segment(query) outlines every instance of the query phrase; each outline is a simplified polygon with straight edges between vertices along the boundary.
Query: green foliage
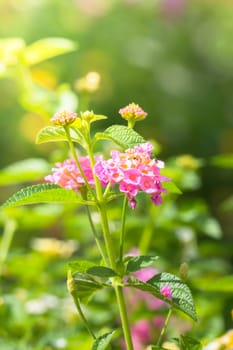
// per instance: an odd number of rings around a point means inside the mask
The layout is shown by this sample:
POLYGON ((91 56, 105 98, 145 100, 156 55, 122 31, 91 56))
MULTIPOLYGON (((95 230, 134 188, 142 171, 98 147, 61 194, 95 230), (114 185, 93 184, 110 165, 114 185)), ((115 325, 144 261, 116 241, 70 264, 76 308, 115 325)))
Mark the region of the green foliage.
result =
POLYGON ((166 182, 163 184, 163 188, 167 190, 169 193, 176 194, 182 194, 182 191, 173 183, 175 182, 170 181, 172 182, 166 182))
POLYGON ((144 142, 145 142, 144 138, 135 131, 125 126, 119 125, 113 125, 115 126, 111 126, 108 128, 102 133, 98 133, 95 135, 95 139, 98 140, 104 140, 104 139, 113 141, 116 144, 124 149, 131 148, 144 142))
POLYGON ((102 350, 107 349, 111 341, 118 335, 119 335, 119 330, 114 330, 99 337, 95 340, 93 345, 92 350, 102 350))
POLYGON ((195 308, 193 298, 191 292, 189 288, 181 279, 176 276, 169 273, 162 273, 156 275, 145 283, 138 280, 134 278, 129 278, 126 286, 130 286, 141 290, 149 293, 160 299, 164 300, 168 303, 173 307, 180 310, 186 314, 194 320, 197 320, 195 308), (162 287, 168 285, 172 290, 172 300, 165 297, 160 291, 162 287))
POLYGON ((73 277, 75 282, 75 290, 73 293, 83 302, 88 302, 93 294, 104 287, 105 286, 101 283, 100 283, 89 274, 80 273, 76 273, 73 277))
POLYGON ((25 63, 30 66, 31 65, 37 64, 41 62, 50 58, 56 57, 56 56, 77 50, 77 44, 70 40, 62 38, 58 38, 54 37, 55 38, 47 38, 39 40, 26 47, 23 54, 24 63, 25 63))
POLYGON ((203 348, 201 343, 197 340, 187 335, 181 335, 179 339, 177 339, 177 342, 181 350, 202 350, 203 348))
POLYGON ((224 203, 221 204, 221 208, 225 211, 232 211, 233 209, 233 196, 230 196, 229 198, 222 202, 224 203))
MULTIPOLYGON (((38 40, 27 46, 25 42, 22 38, 0 39, 0 59, 6 67, 18 66, 18 63, 28 66, 34 65, 46 60, 66 53, 71 52, 77 49, 77 44, 72 41, 68 39, 55 37, 51 38, 47 38, 38 40)), ((6 69, 5 74, 9 73, 6 69)))
POLYGON ((48 162, 43 159, 33 158, 32 159, 28 159, 14 163, 2 169, 0 173, 0 185, 9 185, 16 184, 21 182, 25 182, 39 180, 49 172, 50 166, 48 162))
POLYGON ((214 279, 200 278, 200 277, 193 280, 193 285, 197 288, 201 290, 214 292, 229 293, 229 294, 233 292, 233 275, 225 275, 227 276, 219 277, 214 279))
POLYGON ((212 161, 211 163, 215 166, 221 167, 222 168, 226 168, 233 169, 233 155, 231 154, 222 154, 212 157, 212 161))
POLYGON ((127 257, 125 258, 126 266, 126 273, 129 273, 137 271, 141 269, 149 266, 155 262, 159 257, 157 256, 137 256, 133 257, 127 257))
POLYGON ((80 196, 72 190, 67 190, 56 185, 50 184, 40 184, 24 188, 19 191, 12 196, 3 204, 3 208, 12 207, 23 205, 42 203, 71 203, 86 204, 90 205, 94 203, 82 200, 80 196))
POLYGON ((102 266, 93 266, 88 269, 87 272, 92 275, 95 276, 103 278, 107 278, 114 277, 117 275, 115 271, 114 271, 110 268, 102 266))
MULTIPOLYGON (((65 131, 63 127, 53 126, 47 126, 40 130, 38 134, 37 133, 36 143, 39 144, 49 142, 54 142, 67 141, 67 136, 65 131)), ((71 131, 71 138, 73 142, 81 143, 81 139, 75 131, 71 128, 70 133, 71 131)))
MULTIPOLYGON (((26 132, 32 137, 31 124, 47 123, 49 117, 59 109, 85 110, 90 101, 96 111, 102 110, 111 119, 98 123, 100 127, 118 119, 111 113, 125 101, 133 99, 144 105, 150 116, 143 125, 137 125, 137 130, 148 138, 158 138, 168 159, 163 173, 174 181, 163 184, 169 193, 178 194, 182 190, 183 196, 174 202, 174 195, 166 196, 164 207, 152 207, 142 194, 137 209, 129 216, 126 227, 126 249, 137 245, 145 258, 125 262, 127 271, 132 272, 153 264, 160 271, 164 269, 176 274, 180 263, 187 260, 189 267, 189 283, 194 289, 194 295, 200 319, 193 329, 178 313, 167 336, 176 337, 180 329, 189 329, 189 333, 198 339, 212 340, 231 327, 229 318, 232 301, 232 268, 231 217, 228 212, 233 208, 232 198, 227 194, 231 191, 232 147, 229 112, 232 101, 232 6, 227 2, 190 1, 179 13, 169 7, 163 8, 165 2, 139 2, 133 5, 106 0, 106 6, 86 10, 74 2, 42 2, 33 7, 25 0, 28 11, 24 11, 18 6, 8 6, 8 0, 3 0, 1 4, 3 36, 11 39, 0 39, 0 78, 8 78, 1 82, 1 141, 3 169, 0 174, 1 194, 4 201, 20 182, 41 180, 49 171, 48 163, 31 154, 36 150, 24 138, 26 133, 21 134, 25 109, 31 113, 27 115, 26 132), (104 83, 95 97, 79 96, 72 90, 77 78, 89 69, 99 70, 104 83), (181 166, 176 155, 182 152, 194 154, 202 158, 199 167, 181 166), (72 40, 61 38, 50 38, 34 41, 46 37, 52 33, 69 38, 78 38, 81 47, 77 54, 69 55, 67 60, 50 58, 74 51, 77 46, 72 40), (29 155, 30 159, 4 166, 16 159, 23 159, 29 155), (209 155, 220 154, 210 159, 211 170, 207 167, 209 155), (152 262, 147 253, 161 258, 152 262), (15 33, 27 39, 14 38, 15 33), (120 18, 122 26, 115 25, 120 18), (156 18, 156 36, 153 24, 156 18), (68 84, 62 84, 64 77, 68 84)), ((78 197, 74 192, 58 192, 47 187, 44 194, 29 192, 33 207, 20 207, 27 203, 24 190, 9 203, 9 207, 21 205, 8 211, 17 223, 17 228, 7 260, 1 267, 2 298, 0 304, 0 319, 2 323, 0 334, 0 349, 39 350, 59 348, 59 338, 65 340, 67 350, 90 349, 92 343, 76 316, 70 313, 64 281, 65 269, 69 255, 61 256, 62 250, 51 256, 32 247, 32 240, 36 237, 59 238, 63 242, 70 239, 78 241, 79 250, 72 254, 97 261, 97 253, 91 242, 90 230, 78 197), (31 314, 27 307, 27 303, 49 292, 58 298, 58 305, 42 314, 31 314), (49 204, 38 205, 45 196, 52 197, 49 204)), ((95 297, 93 304, 86 306, 92 327, 108 329, 117 322, 113 299, 104 288, 95 297)), ((137 136, 124 143, 128 136, 110 130, 110 135, 101 132, 95 141, 103 139, 112 141, 124 149, 137 144, 137 136)), ((64 130, 46 127, 39 133, 38 143, 66 141, 64 130)), ((92 263, 81 271, 99 282, 111 278, 114 272, 92 263)), ((108 204, 109 217, 113 240, 116 245, 121 209, 116 207, 117 200, 108 204)), ((181 349, 200 349, 199 344, 187 336, 181 336, 178 343, 181 349)), ((149 318, 150 311, 139 303, 135 312, 129 316, 136 323, 139 317, 149 318)), ((55 146, 51 144, 36 149, 44 155, 55 146)), ((0 246, 5 232, 5 220, 0 214, 1 235, 0 246)), ((99 214, 93 210, 95 226, 100 231, 99 214)), ((72 141, 80 145, 79 135, 71 129, 72 141)), ((159 317, 163 310, 153 310, 153 316, 159 317)), ((82 280, 81 284, 84 289, 88 286, 82 280)), ((112 349, 118 349, 113 342, 112 349)))

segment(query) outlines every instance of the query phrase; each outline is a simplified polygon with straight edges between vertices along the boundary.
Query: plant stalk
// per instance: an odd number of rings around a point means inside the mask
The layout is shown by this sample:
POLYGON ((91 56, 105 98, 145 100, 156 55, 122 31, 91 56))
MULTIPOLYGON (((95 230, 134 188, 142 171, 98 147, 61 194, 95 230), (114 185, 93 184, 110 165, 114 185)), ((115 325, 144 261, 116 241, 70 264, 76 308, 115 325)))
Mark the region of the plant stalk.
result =
POLYGON ((82 320, 85 325, 85 326, 89 333, 93 338, 94 339, 96 339, 96 337, 93 331, 92 331, 90 326, 82 310, 79 300, 75 294, 76 293, 72 293, 72 296, 77 309, 80 316, 82 320))
POLYGON ((9 250, 14 234, 15 231, 17 226, 15 221, 11 219, 7 218, 7 221, 6 221, 3 233, 0 246, 0 275, 2 274, 5 260, 6 260, 9 250))
POLYGON ((169 310, 166 318, 162 329, 161 331, 156 345, 159 346, 160 346, 164 335, 167 329, 168 324, 172 314, 173 310, 171 307, 169 310))
POLYGON ((121 224, 120 241, 119 257, 119 261, 122 262, 124 251, 125 232, 125 226, 126 214, 127 202, 128 202, 126 197, 125 195, 123 202, 122 213, 121 220, 121 224))

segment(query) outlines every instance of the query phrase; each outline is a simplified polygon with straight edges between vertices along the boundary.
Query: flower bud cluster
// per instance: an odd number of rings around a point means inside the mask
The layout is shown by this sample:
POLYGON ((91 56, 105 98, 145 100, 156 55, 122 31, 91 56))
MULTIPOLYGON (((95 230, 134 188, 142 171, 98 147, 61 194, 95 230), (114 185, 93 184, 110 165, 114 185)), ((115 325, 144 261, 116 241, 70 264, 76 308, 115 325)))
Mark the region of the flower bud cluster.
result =
POLYGON ((162 168, 164 164, 160 160, 151 159, 151 153, 154 146, 148 142, 127 150, 123 154, 118 151, 111 151, 111 158, 107 160, 98 160, 95 166, 95 172, 102 184, 106 185, 110 183, 113 185, 118 184, 120 192, 124 192, 126 195, 132 209, 136 207, 136 202, 135 198, 139 191, 141 191, 149 194, 155 205, 158 205, 162 203, 161 193, 167 191, 162 188, 161 182, 170 180, 160 174, 160 168, 162 168))
POLYGON ((147 114, 138 104, 132 103, 121 109, 120 108, 119 113, 122 117, 123 118, 127 120, 139 121, 145 119, 147 115, 147 114))
POLYGON ((64 110, 64 111, 59 112, 55 113, 55 115, 49 120, 51 121, 53 125, 60 126, 65 126, 71 124, 76 120, 77 116, 78 115, 74 112, 72 112, 64 110))

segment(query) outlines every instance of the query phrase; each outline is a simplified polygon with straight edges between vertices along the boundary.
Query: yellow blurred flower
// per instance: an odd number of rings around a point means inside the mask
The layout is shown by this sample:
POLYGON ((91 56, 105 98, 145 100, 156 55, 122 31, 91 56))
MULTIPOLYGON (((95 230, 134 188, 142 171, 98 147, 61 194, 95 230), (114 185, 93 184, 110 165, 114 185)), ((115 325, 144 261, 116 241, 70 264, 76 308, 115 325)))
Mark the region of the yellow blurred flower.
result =
POLYGON ((54 258, 58 257, 67 258, 71 256, 77 249, 78 248, 78 244, 74 241, 72 240, 64 241, 53 238, 37 238, 33 240, 32 244, 32 248, 37 251, 49 257, 54 257, 54 258))
POLYGON ((222 336, 218 338, 206 345, 203 349, 204 350, 232 350, 233 348, 233 329, 227 332, 222 336))
POLYGON ((180 167, 186 168, 189 169, 195 170, 201 167, 202 165, 202 161, 199 159, 195 158, 192 156, 188 154, 184 154, 176 158, 176 164, 180 167))
POLYGON ((96 92, 99 88, 100 83, 101 79, 99 73, 95 72, 89 72, 87 75, 80 79, 76 80, 75 84, 75 88, 78 92, 83 93, 92 93, 96 92))

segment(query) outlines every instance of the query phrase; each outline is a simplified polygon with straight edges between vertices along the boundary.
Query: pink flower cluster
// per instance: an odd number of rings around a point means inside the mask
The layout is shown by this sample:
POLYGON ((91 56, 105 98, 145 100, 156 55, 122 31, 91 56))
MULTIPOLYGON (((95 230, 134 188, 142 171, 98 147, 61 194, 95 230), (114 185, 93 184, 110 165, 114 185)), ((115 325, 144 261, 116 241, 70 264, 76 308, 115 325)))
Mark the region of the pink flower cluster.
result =
POLYGON ((106 185, 110 182, 112 185, 119 184, 120 191, 125 193, 132 209, 136 208, 136 202, 135 198, 139 191, 141 191, 149 194, 155 205, 158 205, 162 203, 161 193, 167 191, 162 188, 161 182, 171 180, 160 174, 160 170, 164 165, 162 161, 151 159, 151 155, 153 146, 148 142, 127 150, 123 154, 116 150, 111 152, 111 158, 107 160, 98 160, 95 166, 95 172, 102 184, 106 185))
MULTIPOLYGON (((53 173, 45 177, 46 181, 56 184, 64 188, 68 189, 72 189, 79 193, 79 189, 85 186, 85 182, 83 177, 74 159, 70 158, 72 159, 68 159, 61 163, 56 163, 56 167, 52 169, 53 173)), ((89 157, 79 157, 79 163, 89 185, 94 186, 94 179, 93 174, 90 163, 89 157)), ((95 161, 97 162, 103 158, 95 156, 95 161)))

